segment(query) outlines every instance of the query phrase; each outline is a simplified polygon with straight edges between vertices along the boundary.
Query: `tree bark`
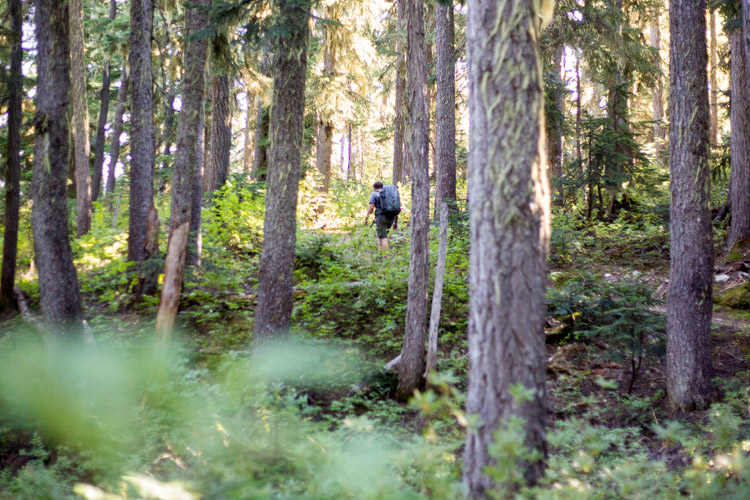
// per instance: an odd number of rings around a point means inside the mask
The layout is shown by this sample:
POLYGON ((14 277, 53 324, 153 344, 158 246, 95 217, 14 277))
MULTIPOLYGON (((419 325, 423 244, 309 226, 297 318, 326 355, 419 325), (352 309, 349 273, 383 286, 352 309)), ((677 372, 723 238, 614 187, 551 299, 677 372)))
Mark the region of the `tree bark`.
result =
POLYGON ((196 0, 194 6, 186 9, 185 21, 184 72, 182 91, 182 108, 178 118, 177 143, 173 172, 170 232, 161 297, 156 323, 157 334, 163 343, 169 342, 177 313, 183 280, 193 206, 196 171, 196 166, 203 162, 199 145, 202 140, 203 131, 201 126, 204 102, 205 72, 208 41, 206 37, 191 37, 205 27, 209 19, 205 7, 209 4, 209 0, 196 0))
MULTIPOLYGON (((100 94, 100 106, 96 137, 92 184, 92 202, 98 199, 101 188, 103 174, 105 131, 108 116, 110 97, 110 81, 111 61, 110 56, 106 54, 103 61, 102 68, 102 88, 100 94)), ((114 20, 116 16, 116 0, 112 0, 110 6, 109 19, 114 20)))
POLYGON ((84 55, 83 10, 82 0, 69 0, 70 43, 72 107, 73 117, 73 156, 75 164, 77 219, 77 236, 80 237, 89 232, 91 223, 91 181, 89 172, 90 162, 89 124, 86 89, 86 68, 84 55))
POLYGON ((291 318, 293 297, 293 273, 296 238, 296 213, 301 157, 307 61, 308 25, 309 14, 302 0, 273 0, 273 7, 278 23, 286 34, 275 39, 276 51, 273 72, 273 101, 270 124, 271 143, 264 224, 264 237, 261 255, 257 305, 253 339, 256 348, 285 335, 288 331, 291 318))
POLYGON ((153 5, 152 0, 132 0, 130 14, 130 76, 131 106, 130 129, 131 156, 130 169, 130 198, 128 248, 128 260, 143 263, 147 258, 145 247, 146 226, 149 210, 153 200, 153 173, 155 158, 155 138, 154 134, 151 61, 151 49, 153 5))
POLYGON ((455 206, 456 200, 455 119, 455 82, 454 59, 454 13, 452 3, 449 7, 438 3, 436 14, 436 78, 437 82, 436 111, 436 206, 440 206, 441 201, 448 201, 450 206, 455 206))
POLYGON ((404 53, 403 32, 406 27, 405 15, 406 3, 407 0, 397 0, 397 29, 398 33, 397 50, 396 76, 395 89, 395 101, 394 138, 393 169, 392 181, 394 185, 403 184, 405 181, 405 175, 404 162, 406 153, 405 150, 405 126, 404 115, 406 112, 405 104, 406 68, 404 53))
POLYGON ((19 155, 21 143, 23 84, 22 64, 23 60, 22 43, 23 15, 20 0, 8 0, 8 8, 10 19, 10 30, 13 35, 10 52, 10 73, 8 81, 8 132, 6 154, 5 200, 2 269, 0 280, 0 310, 17 310, 17 303, 15 299, 14 288, 17 260, 20 201, 20 177, 21 165, 19 155))
POLYGON ((717 29, 716 14, 715 10, 711 10, 710 17, 710 100, 710 138, 713 143, 718 143, 719 134, 718 129, 718 98, 719 92, 717 75, 718 71, 717 38, 717 29))
POLYGON ((66 194, 66 183, 68 175, 70 86, 69 13, 67 0, 35 0, 35 17, 37 44, 37 86, 34 125, 35 136, 32 193, 33 197, 32 224, 41 308, 48 327, 59 333, 80 333, 82 315, 77 277, 68 236, 68 220, 66 194))
POLYGON ((113 120, 110 150, 110 159, 108 176, 106 186, 106 193, 113 193, 115 188, 115 176, 116 166, 119 160, 120 148, 120 137, 122 133, 123 123, 123 115, 125 110, 128 91, 129 79, 126 65, 123 65, 122 71, 121 84, 118 93, 114 116, 113 120))
POLYGON ((204 192, 212 192, 220 188, 226 183, 229 167, 232 133, 231 121, 232 117, 230 80, 227 75, 212 76, 211 88, 212 96, 212 114, 210 140, 210 164, 205 171, 204 192))
POLYGON ((408 74, 407 81, 411 115, 410 120, 411 132, 408 144, 410 156, 412 188, 412 206, 410 226, 410 235, 411 243, 405 331, 396 395, 399 400, 407 400, 424 382, 427 303, 429 272, 429 192, 428 119, 424 93, 426 82, 426 56, 423 0, 409 0, 407 10, 407 31, 408 41, 407 68, 408 74))
POLYGON ((464 455, 464 482, 471 498, 484 498, 496 487, 510 493, 518 484, 495 485, 484 469, 494 463, 488 451, 497 430, 505 427, 512 416, 522 417, 526 446, 540 455, 535 461, 518 461, 527 483, 532 484, 543 475, 546 451, 545 354, 545 269, 549 235, 549 191, 544 158, 544 130, 542 80, 538 58, 538 13, 532 0, 498 3, 492 0, 470 0, 468 6, 467 46, 469 57, 469 105, 471 125, 469 155, 470 248, 469 358, 470 362, 467 413, 479 423, 469 429, 464 455), (514 401, 511 387, 519 385, 531 393, 524 401, 514 401))
POLYGON ((731 104, 730 108, 731 138, 731 170, 729 192, 729 203, 732 215, 728 233, 727 248, 732 249, 736 246, 746 247, 750 245, 750 97, 747 61, 742 29, 738 29, 730 35, 731 55, 731 104))
POLYGON ((671 243, 670 290, 667 305, 667 387, 669 406, 677 411, 706 408, 715 392, 711 380, 714 374, 711 360, 710 336, 712 309, 713 245, 710 215, 709 124, 705 11, 706 0, 670 0, 670 105, 671 243))

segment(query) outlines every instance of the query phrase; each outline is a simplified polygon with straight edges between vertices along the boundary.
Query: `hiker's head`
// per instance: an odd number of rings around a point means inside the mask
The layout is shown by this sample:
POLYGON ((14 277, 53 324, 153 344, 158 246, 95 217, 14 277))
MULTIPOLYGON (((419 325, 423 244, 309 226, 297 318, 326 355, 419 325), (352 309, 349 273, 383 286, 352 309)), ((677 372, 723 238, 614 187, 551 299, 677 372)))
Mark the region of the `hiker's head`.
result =
POLYGON ((383 183, 380 181, 376 181, 375 183, 374 181, 373 188, 376 189, 383 189, 383 183))

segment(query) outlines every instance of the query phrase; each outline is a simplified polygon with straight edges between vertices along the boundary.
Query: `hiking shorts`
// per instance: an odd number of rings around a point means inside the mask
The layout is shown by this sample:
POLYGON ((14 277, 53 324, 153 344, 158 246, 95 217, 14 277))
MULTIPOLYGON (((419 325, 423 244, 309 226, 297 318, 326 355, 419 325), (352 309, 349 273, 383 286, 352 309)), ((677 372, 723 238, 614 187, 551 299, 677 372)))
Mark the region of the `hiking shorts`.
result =
POLYGON ((383 216, 377 216, 375 222, 377 238, 382 239, 386 239, 388 236, 388 232, 394 223, 394 219, 389 219, 383 216))

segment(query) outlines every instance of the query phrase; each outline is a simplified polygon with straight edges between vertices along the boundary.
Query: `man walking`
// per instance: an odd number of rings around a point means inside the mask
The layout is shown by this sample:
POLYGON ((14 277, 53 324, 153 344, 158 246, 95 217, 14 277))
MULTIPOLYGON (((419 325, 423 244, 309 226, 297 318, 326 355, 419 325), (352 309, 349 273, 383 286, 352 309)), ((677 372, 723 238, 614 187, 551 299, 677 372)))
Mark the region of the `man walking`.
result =
POLYGON ((400 202, 397 190, 394 186, 387 186, 395 193, 395 202, 391 201, 394 197, 389 191, 387 201, 384 192, 384 187, 382 182, 376 181, 373 185, 374 190, 369 199, 369 208, 363 224, 367 225, 371 214, 375 212, 375 220, 376 232, 378 240, 378 246, 384 250, 388 250, 389 246, 388 237, 388 232, 391 227, 395 230, 397 226, 398 212, 400 212, 400 202))

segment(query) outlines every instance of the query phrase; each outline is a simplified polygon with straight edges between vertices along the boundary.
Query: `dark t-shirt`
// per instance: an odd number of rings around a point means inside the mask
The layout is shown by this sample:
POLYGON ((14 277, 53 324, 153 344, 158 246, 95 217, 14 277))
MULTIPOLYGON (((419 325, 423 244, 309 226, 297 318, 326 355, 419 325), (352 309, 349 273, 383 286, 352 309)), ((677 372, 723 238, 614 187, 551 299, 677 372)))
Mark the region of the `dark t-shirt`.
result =
POLYGON ((374 205, 375 207, 375 215, 376 217, 381 215, 381 211, 379 199, 380 194, 382 191, 382 189, 378 190, 373 191, 370 197, 369 203, 374 205))

